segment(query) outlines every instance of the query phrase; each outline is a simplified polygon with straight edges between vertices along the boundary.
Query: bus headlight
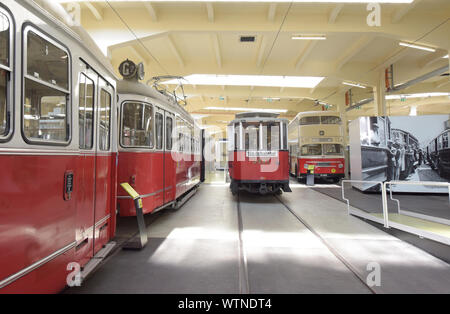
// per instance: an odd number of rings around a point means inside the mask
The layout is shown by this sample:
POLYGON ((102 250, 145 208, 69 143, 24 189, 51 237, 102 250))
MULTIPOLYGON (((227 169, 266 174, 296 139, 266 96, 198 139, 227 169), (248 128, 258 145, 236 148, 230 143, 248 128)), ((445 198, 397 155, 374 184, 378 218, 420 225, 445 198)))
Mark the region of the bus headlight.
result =
POLYGON ((308 164, 304 164, 304 168, 307 169, 308 169, 309 165, 308 164))
POLYGON ((339 164, 338 167, 339 168, 341 169, 345 166, 343 164, 339 164))

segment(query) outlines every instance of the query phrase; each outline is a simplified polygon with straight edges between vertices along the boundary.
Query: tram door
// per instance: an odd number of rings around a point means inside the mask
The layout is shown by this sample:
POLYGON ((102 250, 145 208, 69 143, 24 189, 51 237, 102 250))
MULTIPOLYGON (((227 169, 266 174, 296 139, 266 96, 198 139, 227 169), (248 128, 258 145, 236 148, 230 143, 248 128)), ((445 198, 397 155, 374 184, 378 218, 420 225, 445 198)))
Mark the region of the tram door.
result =
POLYGON ((165 116, 164 120, 165 126, 164 128, 165 132, 165 141, 164 164, 164 203, 170 202, 174 200, 176 191, 176 163, 172 155, 173 143, 174 143, 173 134, 175 123, 175 115, 165 110, 165 116))
POLYGON ((112 119, 114 98, 114 90, 107 82, 98 76, 98 84, 96 97, 97 101, 96 120, 97 136, 97 140, 95 162, 95 190, 94 229, 94 254, 98 252, 108 241, 110 227, 108 225, 113 201, 111 196, 114 188, 114 183, 113 179, 115 166, 115 157, 112 152, 113 151, 112 136, 112 119))
POLYGON ((80 74, 78 83, 79 97, 78 115, 79 119, 79 133, 80 165, 74 173, 74 177, 77 181, 75 191, 79 192, 79 203, 77 204, 76 227, 76 239, 77 243, 76 252, 76 258, 83 267, 92 257, 94 253, 94 219, 95 197, 95 166, 96 160, 95 121, 94 116, 97 106, 97 101, 96 97, 97 93, 98 78, 97 74, 82 63, 83 68, 80 74))
POLYGON ((164 203, 164 157, 165 153, 164 149, 164 118, 165 114, 163 109, 155 107, 155 152, 154 156, 152 160, 152 171, 154 179, 153 185, 155 193, 154 200, 154 208, 161 207, 164 203))

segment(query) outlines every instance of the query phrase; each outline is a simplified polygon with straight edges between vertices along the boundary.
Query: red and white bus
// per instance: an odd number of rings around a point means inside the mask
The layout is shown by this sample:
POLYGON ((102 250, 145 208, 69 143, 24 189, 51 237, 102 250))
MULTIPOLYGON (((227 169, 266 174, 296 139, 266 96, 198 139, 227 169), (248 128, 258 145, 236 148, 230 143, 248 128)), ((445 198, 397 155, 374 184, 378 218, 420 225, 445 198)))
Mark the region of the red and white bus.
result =
POLYGON ((298 179, 305 178, 308 173, 313 173, 315 177, 329 178, 336 182, 345 177, 345 162, 343 140, 343 127, 339 112, 318 111, 316 112, 301 112, 293 119, 289 125, 288 136, 290 156, 290 173, 298 179))

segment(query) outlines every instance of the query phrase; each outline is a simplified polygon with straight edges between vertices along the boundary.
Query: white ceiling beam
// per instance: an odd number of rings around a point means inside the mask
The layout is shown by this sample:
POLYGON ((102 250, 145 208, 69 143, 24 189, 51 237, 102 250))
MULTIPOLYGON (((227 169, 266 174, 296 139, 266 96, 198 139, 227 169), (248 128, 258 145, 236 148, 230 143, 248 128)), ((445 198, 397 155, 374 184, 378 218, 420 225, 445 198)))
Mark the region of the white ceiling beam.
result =
POLYGON ((214 33, 216 34, 212 34, 211 37, 212 42, 215 56, 217 64, 219 68, 222 68, 222 59, 221 50, 219 42, 218 34, 214 33))
POLYGON ((182 57, 175 45, 173 41, 170 36, 169 34, 167 37, 167 39, 168 43, 171 50, 174 55, 181 66, 183 67, 185 66, 185 62, 182 57))
POLYGON ((415 0, 413 3, 409 4, 401 5, 403 6, 393 13, 391 20, 392 23, 394 24, 399 23, 412 9, 422 0, 415 0))
POLYGON ((379 70, 383 70, 393 64, 405 57, 405 56, 411 52, 411 50, 403 47, 398 47, 400 48, 395 48, 393 51, 386 55, 380 60, 376 63, 378 64, 373 70, 377 71, 379 70))
POLYGON ((267 19, 269 20, 267 21, 273 22, 275 18, 276 13, 277 5, 276 3, 271 3, 269 6, 267 19))
POLYGON ((366 35, 363 35, 351 46, 336 60, 338 60, 335 66, 337 71, 338 71, 354 57, 365 48, 367 47, 374 38, 374 37, 366 35))
POLYGON ((153 22, 156 22, 158 19, 157 12, 155 8, 151 3, 147 2, 143 4, 145 5, 144 6, 148 12, 153 22))
POLYGON ((257 67, 260 67, 262 64, 263 59, 267 44, 267 40, 265 36, 263 35, 261 35, 261 42, 257 55, 257 63, 256 61, 257 67))
POLYGON ((89 2, 84 2, 84 4, 89 10, 96 19, 96 20, 101 21, 103 21, 103 17, 102 10, 98 8, 98 7, 93 4, 89 2))
POLYGON ((435 62, 439 60, 443 60, 441 59, 448 54, 448 51, 443 49, 439 49, 432 53, 431 53, 424 57, 419 61, 419 66, 422 68, 428 67, 429 66, 435 62))
POLYGON ((316 45, 318 41, 312 40, 310 41, 309 41, 299 57, 296 62, 295 67, 298 70, 301 66, 306 60, 311 53, 313 49, 316 45))
POLYGON ((211 2, 207 2, 206 5, 208 20, 208 21, 212 23, 212 21, 213 23, 215 18, 214 15, 214 8, 212 3, 211 2))
POLYGON ((330 13, 328 19, 328 23, 330 24, 334 24, 336 21, 338 17, 338 16, 342 10, 344 6, 344 4, 337 4, 330 13))

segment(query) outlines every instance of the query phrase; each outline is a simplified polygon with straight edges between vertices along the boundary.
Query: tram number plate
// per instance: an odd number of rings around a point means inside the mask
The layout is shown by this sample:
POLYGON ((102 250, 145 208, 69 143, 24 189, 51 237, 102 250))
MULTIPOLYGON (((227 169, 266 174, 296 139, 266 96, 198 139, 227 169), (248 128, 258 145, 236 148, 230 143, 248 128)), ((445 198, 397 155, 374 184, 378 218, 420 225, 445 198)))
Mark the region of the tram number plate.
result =
POLYGON ((278 157, 278 151, 246 151, 246 157, 252 158, 257 157, 278 157))
POLYGON ((64 200, 68 201, 69 200, 71 199, 71 195, 73 190, 73 181, 74 175, 72 171, 68 171, 65 173, 64 184, 64 200))

